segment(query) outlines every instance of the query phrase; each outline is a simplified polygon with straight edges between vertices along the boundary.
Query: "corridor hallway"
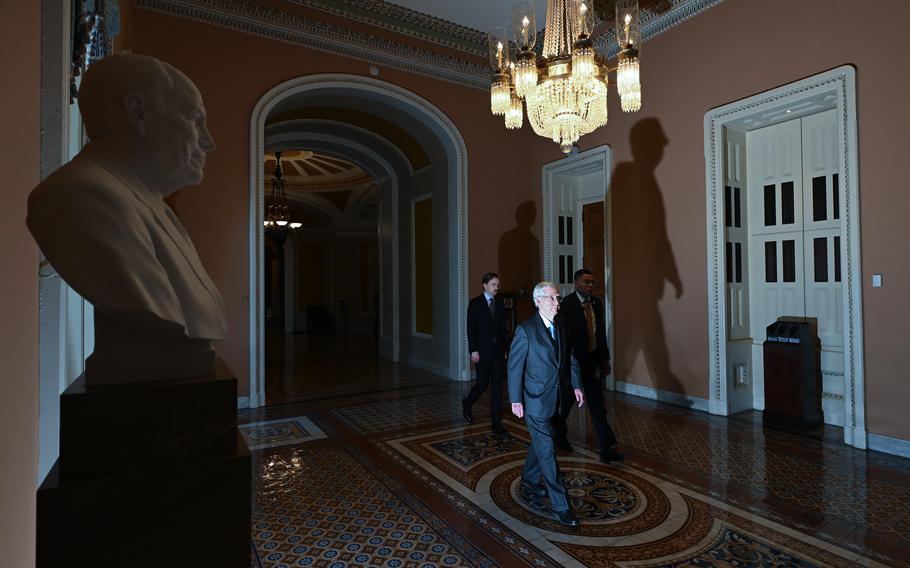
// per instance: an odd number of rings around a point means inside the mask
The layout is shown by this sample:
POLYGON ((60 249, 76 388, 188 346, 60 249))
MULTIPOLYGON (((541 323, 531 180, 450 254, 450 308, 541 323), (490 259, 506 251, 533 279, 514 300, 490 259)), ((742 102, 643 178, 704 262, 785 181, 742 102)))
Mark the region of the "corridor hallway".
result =
POLYGON ((389 362, 378 358, 375 337, 369 333, 327 333, 323 334, 271 333, 266 337, 266 392, 268 405, 317 400, 408 388, 420 385, 450 383, 448 379, 389 362))
POLYGON ((487 395, 474 407, 475 424, 464 424, 459 402, 471 385, 445 381, 392 365, 387 373, 374 374, 375 360, 363 361, 372 388, 355 395, 342 384, 334 395, 326 385, 317 400, 240 411, 240 428, 253 453, 253 567, 346 566, 420 567, 449 566, 907 566, 910 562, 910 460, 843 446, 836 427, 815 438, 762 428, 758 413, 728 419, 628 395, 608 393, 609 414, 627 461, 617 465, 600 465, 586 412, 573 411, 569 426, 575 454, 559 454, 560 467, 582 527, 570 530, 556 523, 548 512, 546 499, 515 493, 529 438, 523 424, 509 417, 504 421, 514 439, 497 438, 489 432, 487 395))

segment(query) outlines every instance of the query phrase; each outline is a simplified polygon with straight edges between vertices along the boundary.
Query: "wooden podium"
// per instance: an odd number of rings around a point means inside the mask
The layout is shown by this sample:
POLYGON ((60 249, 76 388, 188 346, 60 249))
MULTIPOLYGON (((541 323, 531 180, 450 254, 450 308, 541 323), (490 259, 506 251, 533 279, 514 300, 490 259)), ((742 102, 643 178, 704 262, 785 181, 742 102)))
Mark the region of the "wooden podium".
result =
POLYGON ((782 318, 767 327, 767 334, 763 349, 765 406, 762 416, 764 424, 800 429, 812 429, 822 422, 819 342, 809 320, 793 318, 782 318))
POLYGON ((199 567, 250 568, 251 472, 250 455, 236 428, 236 378, 220 372, 220 376, 86 389, 83 375, 61 394, 60 456, 38 491, 37 568, 67 566, 199 567))

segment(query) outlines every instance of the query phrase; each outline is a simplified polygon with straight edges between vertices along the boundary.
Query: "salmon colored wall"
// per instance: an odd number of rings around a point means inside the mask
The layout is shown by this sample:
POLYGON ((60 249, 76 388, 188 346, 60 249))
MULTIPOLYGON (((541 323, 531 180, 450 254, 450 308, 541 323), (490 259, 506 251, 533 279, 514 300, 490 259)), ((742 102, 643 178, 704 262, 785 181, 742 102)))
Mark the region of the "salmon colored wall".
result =
POLYGON ((0 399, 0 453, 4 457, 0 466, 0 548, 3 566, 34 566, 35 547, 38 404, 38 250, 25 226, 27 194, 39 182, 40 120, 40 32, 41 2, 7 3, 4 15, 10 24, 0 37, 0 51, 16 54, 5 63, 8 80, 0 92, 0 122, 3 126, 3 134, 0 138, 0 170, 4 173, 0 193, 0 260, 4 269, 0 280, 0 359, 3 369, 3 395, 0 399))
MULTIPOLYGON (((906 161, 905 134, 910 123, 908 57, 905 24, 910 18, 910 3, 895 0, 858 4, 836 0, 794 2, 787 0, 728 0, 644 44, 642 52, 643 108, 637 114, 623 115, 614 88, 610 93, 610 124, 581 140, 582 150, 607 143, 614 150, 614 166, 632 160, 629 138, 632 125, 652 117, 657 123, 643 123, 644 137, 655 140, 658 126, 669 140, 653 173, 658 192, 648 191, 646 178, 612 187, 616 321, 617 377, 636 383, 707 398, 708 383, 705 198, 703 119, 708 110, 847 63, 857 68, 858 121, 867 426, 872 433, 910 440, 906 409, 910 404, 910 384, 905 379, 906 326, 910 311, 910 264, 906 260, 906 243, 910 241, 910 227, 905 218, 910 209, 910 195, 898 166, 906 161), (681 277, 682 295, 677 299, 667 270, 668 256, 646 267, 638 257, 655 251, 672 257, 681 277), (631 366, 642 351, 650 353, 661 375, 653 380, 644 366, 631 366), (642 219, 636 212, 660 208, 661 200, 666 214, 665 226, 659 219, 642 219), (663 322, 663 334, 655 317, 653 289, 663 288, 656 310, 663 322), (884 288, 870 287, 871 273, 884 273, 884 288), (644 342, 629 337, 642 325, 646 325, 644 342), (658 242, 664 229, 670 241, 670 251, 658 242)), ((542 141, 534 145, 540 163, 559 158, 555 145, 542 141)))
MULTIPOLYGON (((856 42, 856 5, 834 0, 812 2, 728 0, 645 44, 643 52, 644 108, 634 116, 621 114, 615 90, 610 93, 611 124, 581 141, 582 149, 610 143, 615 165, 624 176, 612 189, 616 323, 617 376, 631 382, 707 398, 707 308, 703 116, 710 109, 846 63, 857 66, 867 422, 870 432, 910 439, 910 425, 900 417, 910 401, 910 387, 898 379, 902 324, 910 310, 902 291, 910 273, 898 247, 910 237, 908 225, 899 218, 910 202, 889 166, 902 158, 897 145, 910 114, 901 104, 910 82, 903 70, 908 48, 899 42, 910 5, 896 1, 864 4, 863 15, 875 31, 856 42), (638 126, 645 140, 668 139, 654 166, 633 161, 628 139, 633 125, 647 118, 655 119, 638 126), (871 272, 885 273, 885 288, 868 288, 871 272), (814 49, 774 49, 798 44, 812 45, 814 49), (639 262, 656 255, 657 263, 639 262)), ((210 157, 203 185, 180 193, 180 211, 206 264, 227 299, 232 335, 219 349, 246 386, 248 312, 239 299, 248 293, 247 253, 249 116, 260 95, 283 80, 310 73, 342 72, 366 75, 369 64, 138 9, 133 10, 132 50, 173 62, 198 83, 209 108, 211 128, 220 148, 210 157)), ((414 91, 442 109, 458 126, 469 149, 469 284, 473 295, 481 273, 499 267, 506 288, 533 282, 539 275, 539 259, 528 251, 540 246, 540 166, 561 157, 555 144, 532 136, 526 124, 520 133, 509 133, 487 111, 488 93, 385 68, 379 78, 414 91), (531 151, 530 167, 507 165, 525 163, 525 151, 531 151)))
MULTIPOLYGON (((123 45, 135 53, 152 55, 175 65, 190 77, 200 89, 207 107, 209 127, 218 147, 207 159, 205 179, 201 186, 180 191, 177 208, 207 268, 226 299, 231 336, 215 348, 239 378, 242 396, 248 390, 248 307, 242 304, 241 297, 249 295, 248 250, 250 119, 255 104, 268 89, 291 78, 317 73, 349 73, 368 77, 370 64, 221 28, 147 11, 137 7, 131 13, 130 45, 123 45)), ((472 295, 479 294, 482 273, 498 269, 499 258, 509 259, 510 271, 501 270, 505 288, 519 278, 511 276, 537 264, 538 250, 526 247, 527 239, 507 239, 501 256, 499 244, 501 236, 515 228, 515 213, 520 204, 534 199, 529 179, 539 174, 533 168, 508 165, 526 163, 523 157, 532 135, 527 128, 518 133, 505 131, 501 119, 490 116, 488 92, 382 67, 378 78, 410 90, 437 106, 457 125, 468 149, 469 289, 472 295)), ((527 237, 526 229, 518 236, 527 237)))

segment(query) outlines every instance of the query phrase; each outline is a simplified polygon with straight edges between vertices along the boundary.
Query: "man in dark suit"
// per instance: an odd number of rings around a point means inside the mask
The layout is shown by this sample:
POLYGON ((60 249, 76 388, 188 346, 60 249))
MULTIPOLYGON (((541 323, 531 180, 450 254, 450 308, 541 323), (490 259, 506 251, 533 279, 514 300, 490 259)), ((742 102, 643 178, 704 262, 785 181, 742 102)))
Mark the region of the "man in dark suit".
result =
POLYGON ((552 282, 541 282, 534 288, 533 298, 539 312, 518 326, 511 345, 508 363, 508 385, 512 411, 517 417, 524 418, 531 437, 531 442, 520 482, 524 489, 540 497, 549 495, 552 510, 561 524, 574 527, 580 522, 570 509, 564 485, 559 477, 552 434, 551 419, 558 407, 560 397, 568 393, 569 388, 574 389, 574 398, 580 408, 584 403, 578 364, 570 349, 565 332, 552 323, 559 309, 558 290, 552 282), (541 476, 545 479, 543 484, 538 483, 541 476))
MULTIPOLYGON (((603 390, 603 380, 611 371, 610 354, 606 339, 605 314, 603 303, 593 295, 594 277, 590 270, 583 268, 574 273, 575 291, 561 301, 559 316, 568 331, 573 352, 579 363, 582 381, 590 415, 600 445, 599 460, 604 463, 622 460, 624 456, 615 449, 617 441, 614 431, 607 422, 603 390)), ((558 413, 554 418, 556 447, 568 451, 573 451, 567 437, 566 421, 573 405, 563 400, 558 413)))
POLYGON ((466 398, 462 400, 463 414, 468 423, 473 421, 472 406, 489 386, 491 391, 491 417, 492 431, 499 436, 509 436, 508 432, 502 425, 502 383, 504 368, 505 340, 505 312, 502 300, 497 297, 500 282, 497 273, 488 272, 482 278, 483 293, 470 301, 467 312, 467 333, 470 357, 475 366, 476 376, 476 383, 466 398))

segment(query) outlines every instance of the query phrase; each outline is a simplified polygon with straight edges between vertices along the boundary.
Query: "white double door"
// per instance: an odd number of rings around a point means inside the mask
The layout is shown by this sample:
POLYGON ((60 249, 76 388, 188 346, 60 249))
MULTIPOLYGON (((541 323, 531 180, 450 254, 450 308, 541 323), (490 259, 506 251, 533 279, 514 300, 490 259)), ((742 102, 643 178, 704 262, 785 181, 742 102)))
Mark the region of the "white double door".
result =
MULTIPOLYGON (((839 158, 835 140, 836 111, 831 110, 745 133, 729 133, 728 147, 730 151, 725 208, 728 263, 728 331, 730 335, 732 360, 752 358, 739 364, 752 368, 752 408, 764 408, 762 348, 767 326, 782 316, 809 318, 815 321, 820 342, 823 385, 823 407, 826 423, 843 425, 844 418, 843 341, 843 278, 841 260, 841 207, 839 158)), ((737 370, 733 368, 733 385, 735 391, 737 370)), ((740 395, 740 406, 747 400, 740 395)))

